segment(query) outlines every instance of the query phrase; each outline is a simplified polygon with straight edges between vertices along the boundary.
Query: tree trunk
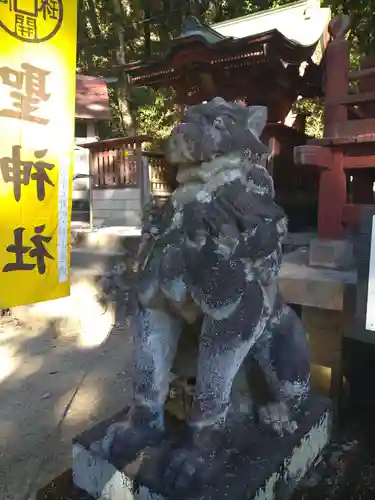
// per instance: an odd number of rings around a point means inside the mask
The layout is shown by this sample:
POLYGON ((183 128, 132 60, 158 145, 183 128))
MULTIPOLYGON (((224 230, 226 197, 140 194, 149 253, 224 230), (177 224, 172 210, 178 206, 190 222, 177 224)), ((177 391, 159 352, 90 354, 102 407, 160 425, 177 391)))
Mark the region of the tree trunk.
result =
POLYGON ((144 50, 145 58, 147 59, 151 58, 151 34, 150 23, 149 19, 151 18, 151 4, 150 0, 143 0, 144 10, 144 17, 145 19, 143 24, 144 32, 144 50))
POLYGON ((95 8, 95 4, 93 0, 86 0, 87 6, 87 15, 93 30, 94 35, 98 40, 102 35, 98 20, 97 15, 95 8))
POLYGON ((171 15, 172 7, 170 0, 163 0, 162 5, 162 17, 159 24, 158 29, 159 38, 160 42, 160 48, 161 54, 164 54, 168 48, 171 41, 170 19, 171 15))
POLYGON ((136 135, 136 117, 131 95, 131 86, 129 76, 125 74, 123 67, 126 63, 125 39, 123 29, 123 27, 126 23, 124 19, 124 14, 121 2, 121 0, 112 0, 112 4, 114 9, 114 26, 118 42, 118 47, 116 52, 119 71, 117 94, 121 121, 123 132, 129 135, 136 135))
MULTIPOLYGON (((80 61, 84 64, 85 69, 89 74, 93 74, 94 68, 93 63, 93 59, 92 44, 88 33, 84 15, 78 17, 78 47, 82 49, 83 61, 80 61)), ((80 12, 85 12, 85 5, 83 0, 80 0, 79 5, 80 12)))

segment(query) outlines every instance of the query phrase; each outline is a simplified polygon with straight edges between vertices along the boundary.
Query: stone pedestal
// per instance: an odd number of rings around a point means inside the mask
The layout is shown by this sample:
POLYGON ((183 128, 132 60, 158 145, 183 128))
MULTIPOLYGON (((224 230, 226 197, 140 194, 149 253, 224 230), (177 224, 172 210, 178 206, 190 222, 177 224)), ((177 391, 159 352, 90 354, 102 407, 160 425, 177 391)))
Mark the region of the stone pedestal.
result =
POLYGON ((353 244, 348 240, 325 240, 315 239, 310 242, 310 247, 309 262, 310 266, 322 267, 332 269, 350 269, 354 267, 353 244))
MULTIPOLYGON (((298 429, 293 435, 279 438, 253 424, 248 420, 239 422, 229 434, 227 446, 220 458, 220 469, 211 483, 205 485, 198 491, 192 491, 183 496, 185 500, 271 500, 286 500, 320 454, 330 439, 331 411, 329 400, 323 398, 312 396, 298 419, 298 429)), ((94 454, 90 449, 91 444, 97 442, 104 434, 110 422, 103 422, 77 438, 73 444, 73 475, 75 485, 92 495, 95 499, 106 500, 177 500, 175 496, 168 496, 163 477, 163 470, 171 447, 176 444, 183 430, 184 423, 168 416, 167 421, 168 437, 160 446, 143 450, 134 462, 130 463, 120 470, 107 461, 94 454)), ((125 413, 115 416, 112 422, 122 418, 125 413)), ((178 500, 183 498, 179 495, 178 500)))
MULTIPOLYGON (((352 324, 356 308, 357 282, 357 272, 355 268, 347 269, 334 269, 326 266, 333 260, 319 258, 320 267, 313 267, 310 263, 311 254, 317 247, 308 249, 300 249, 285 255, 281 269, 279 281, 280 290, 284 299, 287 303, 300 305, 302 309, 301 318, 309 337, 312 368, 312 384, 315 390, 322 391, 326 395, 330 394, 336 402, 337 411, 342 396, 341 392, 342 382, 342 343, 344 335, 348 335, 352 324)), ((315 261, 319 261, 317 255, 315 261)))

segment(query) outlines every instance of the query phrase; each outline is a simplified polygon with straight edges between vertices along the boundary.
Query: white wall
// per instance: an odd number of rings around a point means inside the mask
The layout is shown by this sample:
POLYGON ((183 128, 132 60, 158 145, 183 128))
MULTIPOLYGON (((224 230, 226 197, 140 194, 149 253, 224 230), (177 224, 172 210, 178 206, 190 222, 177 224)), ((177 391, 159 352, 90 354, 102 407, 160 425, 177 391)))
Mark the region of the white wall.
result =
MULTIPOLYGON (((77 145, 98 141, 99 138, 96 133, 96 122, 92 120, 80 120, 81 124, 85 125, 84 132, 77 130, 77 126, 75 132, 76 134, 80 132, 85 134, 83 135, 85 136, 75 136, 74 142, 76 146, 77 145)), ((76 122, 77 124, 77 119, 76 122)))
POLYGON ((92 198, 93 222, 94 227, 103 226, 141 226, 141 221, 140 188, 123 188, 121 189, 93 189, 92 198))
POLYGON ((79 174, 83 174, 88 175, 90 172, 89 164, 89 160, 90 154, 88 149, 80 148, 79 146, 75 146, 73 153, 73 158, 74 166, 73 171, 74 175, 79 174))
MULTIPOLYGON (((73 175, 82 174, 88 176, 90 172, 89 165, 89 152, 87 149, 79 148, 76 146, 74 150, 73 163, 73 175)), ((85 178, 73 178, 73 201, 85 200, 89 203, 90 195, 89 191, 90 189, 90 179, 87 177, 85 178)))

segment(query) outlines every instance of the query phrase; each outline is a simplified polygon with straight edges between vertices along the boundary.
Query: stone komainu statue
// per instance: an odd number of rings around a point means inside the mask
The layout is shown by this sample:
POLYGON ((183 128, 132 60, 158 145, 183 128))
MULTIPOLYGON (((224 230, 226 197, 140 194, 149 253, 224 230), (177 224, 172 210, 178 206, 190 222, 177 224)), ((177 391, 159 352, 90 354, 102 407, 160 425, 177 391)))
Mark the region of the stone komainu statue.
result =
POLYGON ((160 439, 164 430, 164 404, 168 393, 170 376, 180 334, 185 324, 201 320, 196 391, 188 421, 191 432, 189 442, 173 453, 167 471, 178 487, 190 482, 208 456, 212 458, 219 450, 228 411, 233 380, 245 358, 250 359, 267 383, 267 396, 257 403, 259 421, 280 434, 293 432, 296 428, 294 417, 309 392, 310 367, 306 336, 298 317, 280 298, 277 280, 282 257, 282 242, 288 229, 284 211, 274 202, 273 180, 266 170, 256 162, 256 157, 268 152, 259 139, 267 118, 266 107, 245 107, 216 98, 209 102, 188 108, 182 122, 173 131, 169 140, 167 155, 169 162, 178 166, 178 187, 163 208, 150 211, 144 225, 139 257, 138 309, 134 336, 135 350, 134 401, 126 421, 111 427, 102 443, 103 450, 114 459, 133 453, 160 439))

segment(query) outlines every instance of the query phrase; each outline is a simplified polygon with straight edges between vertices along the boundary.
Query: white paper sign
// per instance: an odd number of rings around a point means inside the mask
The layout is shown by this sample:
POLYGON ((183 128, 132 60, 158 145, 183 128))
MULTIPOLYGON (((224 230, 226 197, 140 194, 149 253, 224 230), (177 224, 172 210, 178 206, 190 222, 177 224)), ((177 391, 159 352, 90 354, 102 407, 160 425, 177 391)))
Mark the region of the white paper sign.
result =
POLYGON ((70 160, 65 158, 60 160, 58 192, 58 278, 60 283, 68 281, 68 256, 67 254, 68 250, 67 246, 69 221, 68 220, 69 194, 69 180, 70 160))
POLYGON ((370 252, 369 266, 368 287, 367 301, 366 312, 366 330, 375 331, 375 216, 373 216, 372 221, 371 241, 370 252))

